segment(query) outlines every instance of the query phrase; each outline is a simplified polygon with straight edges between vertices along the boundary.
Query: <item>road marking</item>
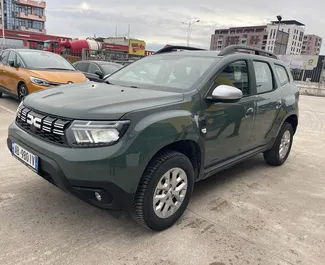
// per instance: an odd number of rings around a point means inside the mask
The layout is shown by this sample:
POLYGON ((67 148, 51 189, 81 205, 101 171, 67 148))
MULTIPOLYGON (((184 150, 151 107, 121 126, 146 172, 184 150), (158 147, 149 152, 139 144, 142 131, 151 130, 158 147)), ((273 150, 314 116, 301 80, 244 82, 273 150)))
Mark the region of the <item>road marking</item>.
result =
POLYGON ((0 108, 10 113, 15 115, 17 113, 14 111, 10 110, 10 109, 0 105, 0 108))

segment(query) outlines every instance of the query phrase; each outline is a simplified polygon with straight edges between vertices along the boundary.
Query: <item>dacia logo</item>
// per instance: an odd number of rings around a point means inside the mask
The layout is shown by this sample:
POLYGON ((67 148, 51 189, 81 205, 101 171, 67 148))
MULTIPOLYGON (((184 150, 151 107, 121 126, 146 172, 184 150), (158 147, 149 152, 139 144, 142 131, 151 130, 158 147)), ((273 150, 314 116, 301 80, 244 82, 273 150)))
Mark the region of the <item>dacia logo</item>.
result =
POLYGON ((30 114, 28 114, 27 117, 27 123, 34 126, 35 127, 39 129, 41 128, 41 119, 30 114))

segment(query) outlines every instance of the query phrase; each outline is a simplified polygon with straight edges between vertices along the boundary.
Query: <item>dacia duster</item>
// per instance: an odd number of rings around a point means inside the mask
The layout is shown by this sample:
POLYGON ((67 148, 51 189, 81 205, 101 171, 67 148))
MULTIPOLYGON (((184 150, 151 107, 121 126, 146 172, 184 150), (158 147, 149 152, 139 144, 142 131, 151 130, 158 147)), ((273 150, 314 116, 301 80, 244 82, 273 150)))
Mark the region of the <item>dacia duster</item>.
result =
POLYGON ((288 158, 298 123, 298 108, 299 92, 293 81, 290 69, 273 54, 263 50, 242 46, 230 46, 219 52, 179 46, 169 46, 160 50, 155 54, 141 59, 119 70, 107 78, 104 83, 87 82, 80 84, 72 84, 44 90, 27 96, 17 109, 16 120, 9 126, 8 148, 14 156, 42 177, 58 187, 97 207, 113 210, 128 209, 137 222, 154 230, 162 230, 171 226, 181 217, 189 202, 195 183, 256 154, 263 153, 266 163, 276 166, 282 165, 288 158))

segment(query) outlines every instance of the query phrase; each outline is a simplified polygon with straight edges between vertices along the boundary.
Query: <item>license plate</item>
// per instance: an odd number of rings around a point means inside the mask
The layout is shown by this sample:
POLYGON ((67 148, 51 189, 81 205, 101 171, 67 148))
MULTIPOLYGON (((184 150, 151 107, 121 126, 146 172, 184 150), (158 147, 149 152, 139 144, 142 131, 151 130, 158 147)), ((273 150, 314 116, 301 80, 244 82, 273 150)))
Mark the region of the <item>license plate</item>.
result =
POLYGON ((13 142, 12 143, 12 155, 19 159, 18 160, 22 162, 34 171, 37 172, 38 170, 38 156, 35 155, 30 152, 24 148, 13 142))

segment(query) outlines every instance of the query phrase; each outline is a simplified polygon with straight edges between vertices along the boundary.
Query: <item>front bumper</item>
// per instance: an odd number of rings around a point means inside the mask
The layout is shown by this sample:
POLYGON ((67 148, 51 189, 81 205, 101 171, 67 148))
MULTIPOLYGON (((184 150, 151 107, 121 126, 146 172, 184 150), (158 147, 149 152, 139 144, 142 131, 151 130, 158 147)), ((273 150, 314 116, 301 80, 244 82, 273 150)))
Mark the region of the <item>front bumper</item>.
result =
POLYGON ((81 199, 99 208, 115 210, 127 209, 131 206, 140 176, 133 178, 137 171, 127 166, 124 156, 117 156, 116 153, 119 149, 118 145, 111 147, 84 149, 76 149, 56 146, 36 138, 21 130, 14 122, 9 128, 7 143, 9 149, 11 152, 11 145, 12 141, 20 145, 39 157, 39 169, 38 174, 42 177, 62 190, 72 194, 81 199), (98 201, 95 196, 95 192, 100 193, 102 200, 98 201))

